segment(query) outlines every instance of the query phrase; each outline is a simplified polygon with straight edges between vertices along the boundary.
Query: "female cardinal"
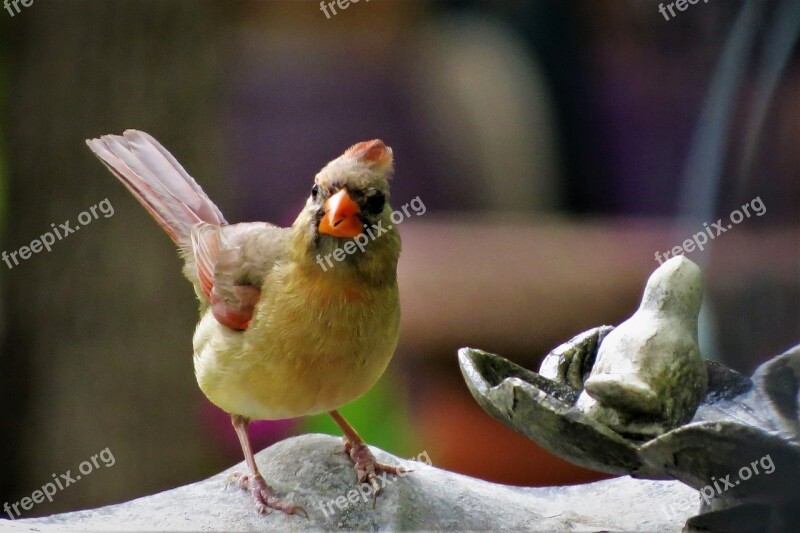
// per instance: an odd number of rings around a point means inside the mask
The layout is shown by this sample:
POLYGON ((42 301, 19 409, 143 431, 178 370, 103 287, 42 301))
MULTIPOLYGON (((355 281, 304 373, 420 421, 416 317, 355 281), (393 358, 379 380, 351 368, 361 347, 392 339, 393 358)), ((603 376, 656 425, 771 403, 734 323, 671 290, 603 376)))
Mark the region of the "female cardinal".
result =
POLYGON ((195 376, 202 391, 216 405, 230 414, 250 472, 236 475, 240 487, 249 490, 260 514, 271 508, 291 514, 304 511, 300 506, 280 501, 258 471, 246 429, 251 420, 290 418, 328 412, 345 433, 345 451, 353 462, 359 483, 368 482, 377 496, 379 473, 398 474, 398 468, 378 463, 362 439, 335 409, 367 392, 384 372, 397 345, 400 314, 396 270, 401 244, 397 229, 391 225, 388 180, 392 171, 392 150, 378 139, 355 144, 317 173, 305 206, 290 229, 263 222, 228 224, 220 211, 172 155, 153 138, 142 131, 128 130, 122 136, 110 135, 86 141, 91 150, 134 195, 176 243, 185 261, 183 272, 193 285, 200 302, 200 319, 193 338, 195 376), (322 268, 317 259, 349 245, 347 254, 341 253, 342 260, 322 268), (380 236, 367 241, 365 233, 380 236))

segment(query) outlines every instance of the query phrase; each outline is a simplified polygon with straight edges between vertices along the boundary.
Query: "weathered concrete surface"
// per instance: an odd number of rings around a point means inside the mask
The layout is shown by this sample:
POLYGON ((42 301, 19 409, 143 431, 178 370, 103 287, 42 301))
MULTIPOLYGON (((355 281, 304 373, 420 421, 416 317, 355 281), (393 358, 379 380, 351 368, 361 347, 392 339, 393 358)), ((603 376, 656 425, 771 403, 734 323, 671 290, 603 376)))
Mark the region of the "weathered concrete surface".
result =
POLYGON ((387 483, 373 511, 371 500, 365 503, 359 495, 342 510, 334 505, 323 511, 323 505, 347 494, 355 488, 355 473, 342 451, 341 439, 323 435, 305 435, 278 443, 258 454, 257 459, 264 476, 282 498, 294 492, 294 501, 304 506, 310 518, 274 512, 264 516, 255 513, 248 494, 234 487, 225 488, 225 480, 231 472, 245 468, 241 464, 203 481, 117 505, 32 519, 0 522, 0 530, 23 531, 78 530, 108 531, 159 530, 182 531, 220 531, 328 529, 389 530, 424 530, 631 531, 680 531, 688 518, 699 508, 698 493, 677 481, 649 481, 624 477, 590 484, 566 487, 523 488, 495 484, 452 473, 414 461, 401 460, 379 450, 374 450, 379 460, 392 464, 401 464, 415 471, 387 483))

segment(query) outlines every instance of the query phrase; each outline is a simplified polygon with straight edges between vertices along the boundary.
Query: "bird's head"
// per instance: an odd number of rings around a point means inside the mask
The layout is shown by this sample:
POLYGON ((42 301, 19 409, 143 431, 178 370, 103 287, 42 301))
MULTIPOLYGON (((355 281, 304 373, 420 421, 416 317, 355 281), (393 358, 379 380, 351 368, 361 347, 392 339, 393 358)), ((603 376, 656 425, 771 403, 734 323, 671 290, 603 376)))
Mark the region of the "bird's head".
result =
POLYGON ((306 254, 326 271, 330 269, 341 273, 356 272, 374 277, 383 275, 387 270, 394 274, 400 249, 399 233, 390 220, 391 210, 389 203, 389 181, 393 168, 392 149, 377 139, 358 143, 350 147, 339 157, 328 163, 315 177, 309 197, 303 210, 294 225, 297 237, 302 241, 306 254))

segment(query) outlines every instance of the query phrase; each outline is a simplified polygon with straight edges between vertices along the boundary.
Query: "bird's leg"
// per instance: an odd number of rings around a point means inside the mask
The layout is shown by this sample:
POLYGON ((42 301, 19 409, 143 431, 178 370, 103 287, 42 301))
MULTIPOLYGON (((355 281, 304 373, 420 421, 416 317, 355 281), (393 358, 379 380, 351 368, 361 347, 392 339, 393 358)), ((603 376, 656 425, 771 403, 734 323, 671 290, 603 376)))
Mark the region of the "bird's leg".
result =
POLYGON ((366 483, 371 486, 373 494, 373 509, 375 505, 376 499, 386 481, 385 475, 390 474, 394 475, 403 474, 407 471, 402 468, 383 464, 378 462, 366 444, 351 425, 335 409, 329 413, 345 435, 345 452, 353 462, 359 484, 366 483))
POLYGON ((232 415, 232 423, 241 445, 246 462, 250 472, 246 473, 233 472, 233 478, 239 487, 250 492, 258 513, 265 513, 269 507, 289 514, 301 513, 308 517, 307 513, 301 506, 281 501, 274 494, 272 490, 266 483, 259 471, 252 450, 247 430, 249 420, 239 415, 232 415))

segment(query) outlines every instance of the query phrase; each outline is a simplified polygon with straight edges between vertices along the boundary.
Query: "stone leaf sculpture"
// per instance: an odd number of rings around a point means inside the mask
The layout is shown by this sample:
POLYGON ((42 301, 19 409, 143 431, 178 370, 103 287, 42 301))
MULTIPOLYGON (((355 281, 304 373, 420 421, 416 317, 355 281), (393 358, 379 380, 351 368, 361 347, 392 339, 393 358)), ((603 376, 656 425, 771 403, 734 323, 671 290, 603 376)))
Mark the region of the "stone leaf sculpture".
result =
POLYGON ((800 487, 795 480, 800 469, 800 345, 762 364, 750 379, 720 364, 700 360, 696 342, 697 315, 702 294, 697 266, 683 257, 665 263, 651 275, 639 311, 617 328, 602 326, 586 331, 548 353, 536 374, 499 356, 466 347, 459 351, 459 364, 468 387, 482 408, 495 418, 531 438, 546 449, 578 465, 609 473, 651 479, 677 479, 698 491, 699 514, 686 522, 690 530, 758 531, 800 529, 800 487), (773 468, 753 473, 766 462, 773 468))

